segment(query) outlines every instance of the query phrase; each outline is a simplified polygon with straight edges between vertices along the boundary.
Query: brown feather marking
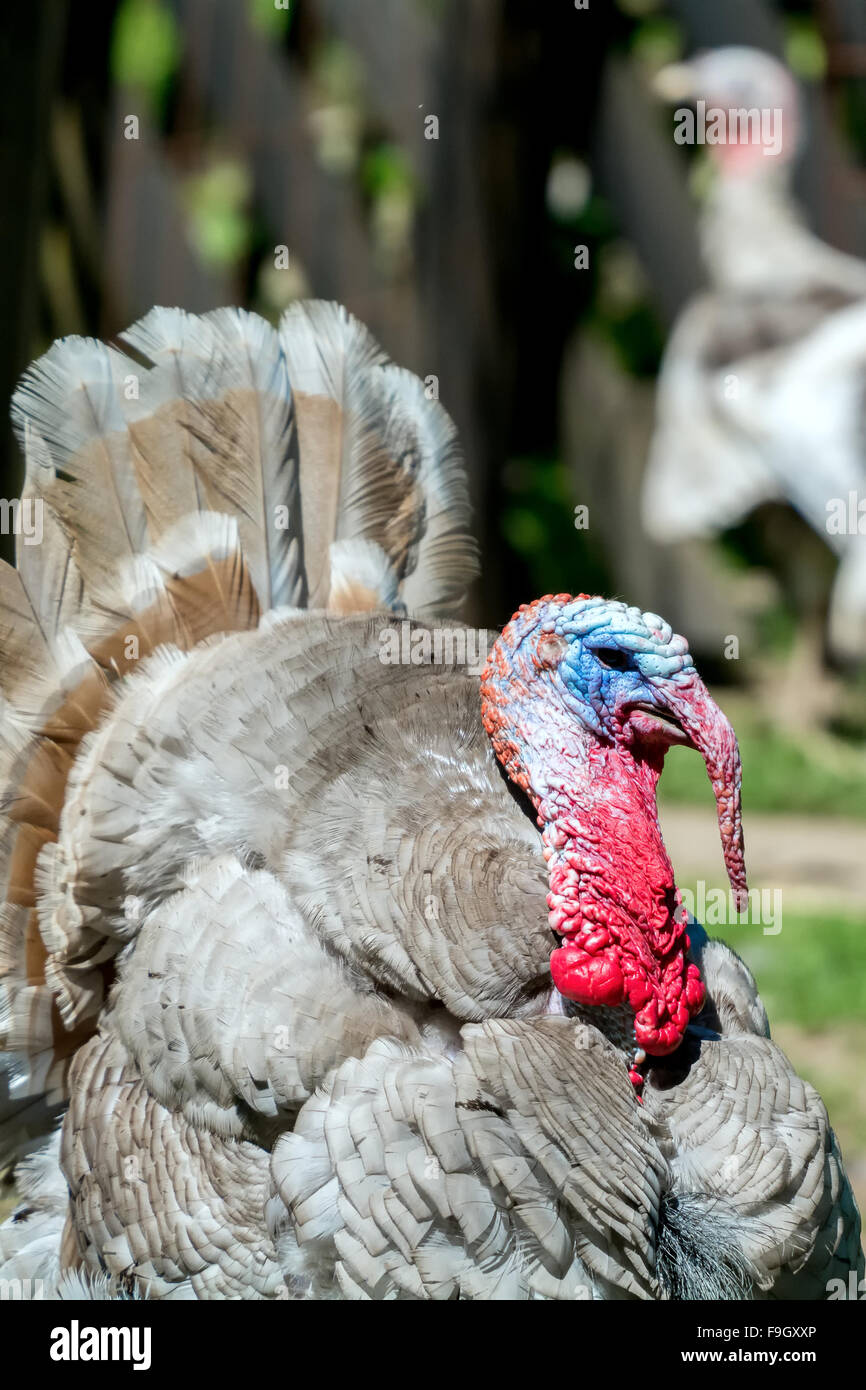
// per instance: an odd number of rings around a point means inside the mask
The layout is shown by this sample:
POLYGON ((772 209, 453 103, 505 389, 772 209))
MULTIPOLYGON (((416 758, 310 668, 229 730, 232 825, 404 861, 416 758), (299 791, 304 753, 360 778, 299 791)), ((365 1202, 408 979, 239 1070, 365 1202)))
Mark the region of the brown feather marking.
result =
POLYGON ((190 455, 207 503, 206 509, 253 520, 262 535, 269 519, 263 519, 258 505, 262 499, 250 493, 251 479, 261 488, 261 471, 250 471, 249 462, 261 457, 263 446, 260 431, 260 422, 263 399, 262 393, 245 388, 225 390, 219 397, 195 402, 190 405, 190 455))
POLYGON ((20 826, 14 838, 9 864, 9 881, 6 893, 6 901, 14 905, 30 908, 35 907, 34 871, 37 857, 44 845, 57 839, 56 828, 41 827, 28 823, 20 826))
MULTIPOLYGON (((28 912, 25 933, 25 974, 28 984, 39 985, 45 985, 45 965, 48 954, 38 928, 38 917, 34 907, 28 912)), ((31 896, 35 896, 31 889, 31 896)))
POLYGON ((186 516, 202 509, 193 457, 191 427, 193 412, 188 401, 175 399, 159 407, 149 418, 131 423, 128 428, 131 458, 141 495, 150 534, 156 541, 174 524, 186 516), (159 467, 153 466, 149 460, 159 460, 159 467))
POLYGON ((185 635, 184 650, 188 649, 205 638, 221 632, 252 630, 257 626, 261 615, 260 605, 249 570, 241 555, 237 553, 218 561, 209 561, 207 569, 186 577, 176 577, 166 582, 166 588, 177 616, 177 621, 185 635))
POLYGON ((124 458, 128 445, 128 435, 125 429, 88 440, 64 461, 64 472, 69 477, 49 476, 40 481, 39 494, 51 509, 62 528, 73 537, 76 556, 81 572, 91 576, 105 572, 107 565, 113 564, 118 553, 132 553, 136 538, 129 532, 122 495, 117 482, 128 473, 124 458))
POLYGON ((398 575, 404 576, 410 551, 420 538, 423 530, 425 512, 423 490, 402 470, 394 478, 394 510, 383 528, 381 543, 391 558, 392 564, 398 575))
POLYGON ((20 783, 16 794, 7 811, 9 820, 57 833, 63 801, 64 789, 73 760, 67 748, 47 739, 41 739, 28 762, 25 774, 20 783))
POLYGON ((330 543, 334 539, 340 488, 340 455, 342 444, 342 410, 338 402, 328 397, 295 391, 293 395, 300 448, 300 477, 302 520, 310 609, 327 608, 330 586, 330 543))
MULTIPOLYGON (((70 755, 70 762, 76 756, 81 740, 95 728, 108 700, 110 687, 101 671, 91 669, 74 689, 67 694, 56 710, 46 713, 38 733, 41 737, 64 747, 70 755)), ((62 785, 65 789, 65 777, 62 785)))
POLYGON ((329 600, 328 611, 339 616, 347 616, 367 612, 375 612, 381 609, 383 605, 381 597, 377 591, 350 579, 338 588, 329 600))
MULTIPOLYGON (((421 536, 424 518, 424 492, 402 460, 381 456, 373 482, 365 485, 362 502, 363 522, 356 514, 357 498, 343 496, 341 406, 331 398, 295 391, 294 398, 300 448, 300 471, 304 543, 311 608, 331 607, 327 601, 330 588, 330 541, 342 538, 337 513, 346 506, 354 514, 351 535, 377 542, 389 557, 397 575, 403 578, 410 552, 421 536)), ((354 612, 359 608, 346 608, 341 600, 331 611, 354 612)), ((371 606, 380 607, 378 598, 371 606)))

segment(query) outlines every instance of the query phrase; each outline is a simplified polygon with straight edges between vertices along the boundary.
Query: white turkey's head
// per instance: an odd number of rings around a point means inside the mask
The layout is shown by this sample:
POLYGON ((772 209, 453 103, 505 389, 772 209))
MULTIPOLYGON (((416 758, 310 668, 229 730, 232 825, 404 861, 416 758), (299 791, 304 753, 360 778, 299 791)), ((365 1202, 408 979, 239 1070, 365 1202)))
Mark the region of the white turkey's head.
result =
POLYGON ((703 103, 704 138, 709 154, 725 176, 765 177, 773 168, 790 164, 798 150, 801 134, 800 102, 796 81, 786 67, 771 55, 755 48, 730 46, 700 52, 688 60, 663 67, 654 80, 655 91, 663 99, 678 106, 703 103), (724 121, 713 115, 724 112, 724 121))

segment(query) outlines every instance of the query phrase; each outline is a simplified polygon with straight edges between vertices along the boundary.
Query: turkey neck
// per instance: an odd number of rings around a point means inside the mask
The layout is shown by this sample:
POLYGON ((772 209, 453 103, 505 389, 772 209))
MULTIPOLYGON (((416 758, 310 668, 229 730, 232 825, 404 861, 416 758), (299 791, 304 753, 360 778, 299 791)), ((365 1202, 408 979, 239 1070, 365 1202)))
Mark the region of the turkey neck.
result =
POLYGON ((634 1040, 648 1052, 661 1055, 678 1047, 690 1016, 703 1003, 703 987, 696 967, 685 959, 688 946, 684 915, 658 821, 656 791, 664 754, 634 756, 627 750, 576 734, 565 749, 557 748, 556 770, 531 779, 546 786, 543 795, 534 796, 549 873, 548 916, 552 930, 564 940, 551 957, 552 980, 562 995, 585 1007, 628 1004, 634 1012, 634 1040))

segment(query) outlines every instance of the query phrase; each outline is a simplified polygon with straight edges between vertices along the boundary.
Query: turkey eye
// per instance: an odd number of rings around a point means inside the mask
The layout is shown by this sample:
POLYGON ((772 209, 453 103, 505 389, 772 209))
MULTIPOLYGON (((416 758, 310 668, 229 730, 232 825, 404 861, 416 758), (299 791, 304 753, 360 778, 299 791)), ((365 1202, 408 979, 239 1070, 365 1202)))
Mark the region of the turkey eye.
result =
POLYGON ((617 670, 623 670, 627 668, 629 664, 629 660, 627 654, 615 648, 601 648, 595 650, 595 657, 606 667, 617 670))

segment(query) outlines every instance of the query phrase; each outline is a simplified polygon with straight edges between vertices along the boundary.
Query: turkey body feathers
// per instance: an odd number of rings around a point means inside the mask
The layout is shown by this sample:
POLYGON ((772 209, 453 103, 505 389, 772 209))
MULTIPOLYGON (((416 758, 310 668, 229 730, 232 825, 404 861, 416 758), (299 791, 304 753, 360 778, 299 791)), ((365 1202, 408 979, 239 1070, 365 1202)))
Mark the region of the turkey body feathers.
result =
POLYGON ((336 305, 294 307, 275 331, 252 315, 155 310, 125 335, 135 359, 78 339, 58 344, 25 378, 14 409, 28 448, 28 491, 44 505, 46 556, 0 574, 4 802, 0 1029, 15 1066, 5 1103, 11 1144, 56 1100, 69 1101, 61 1129, 25 1177, 27 1204, 0 1232, 0 1271, 38 1271, 58 1297, 504 1299, 820 1296, 821 1281, 858 1265, 858 1220, 823 1107, 771 1042, 752 977, 723 945, 697 945, 709 998, 682 1069, 651 1071, 642 1108, 628 1080, 632 1022, 619 1010, 572 1005, 551 986, 544 853, 536 818, 503 777, 481 722, 478 678, 452 652, 392 660, 431 615, 455 608, 475 571, 465 487, 450 421, 412 376, 389 365, 367 332, 336 305))

